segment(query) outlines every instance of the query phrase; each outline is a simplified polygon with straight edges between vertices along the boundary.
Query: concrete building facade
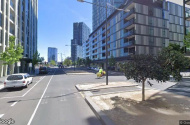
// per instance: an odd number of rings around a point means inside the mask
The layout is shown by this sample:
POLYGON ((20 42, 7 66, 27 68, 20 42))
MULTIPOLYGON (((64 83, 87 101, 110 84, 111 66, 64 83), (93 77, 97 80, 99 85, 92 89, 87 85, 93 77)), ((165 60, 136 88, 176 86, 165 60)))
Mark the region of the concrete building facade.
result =
MULTIPOLYGON (((0 10, 0 53, 4 52, 5 48, 9 46, 9 36, 15 36, 16 40, 15 39, 15 44, 21 43, 24 49, 23 56, 21 60, 21 64, 20 71, 23 72, 27 72, 29 67, 29 63, 31 62, 33 55, 37 50, 37 42, 38 34, 37 36, 38 16, 38 0, 1 0, 0 5, 1 9, 0 10)), ((8 75, 7 74, 8 70, 10 66, 3 65, 3 61, 0 61, 0 77, 8 75)), ((15 69, 19 69, 16 66, 15 69)))
POLYGON ((80 22, 78 23, 73 23, 73 39, 71 41, 71 57, 73 62, 77 60, 77 58, 82 58, 84 57, 82 53, 83 50, 82 47, 84 41, 85 43, 88 38, 90 34, 90 29, 84 22, 80 22), (81 53, 78 53, 79 52, 81 53))
POLYGON ((57 48, 49 47, 48 48, 48 60, 49 64, 52 60, 56 62, 57 62, 57 56, 58 55, 57 51, 58 53, 57 48))
MULTIPOLYGON (((130 10, 129 12, 123 11, 119 11, 117 10, 108 17, 107 27, 108 58, 112 55, 115 57, 116 61, 125 61, 129 58, 131 54, 152 54, 156 55, 162 48, 167 46, 171 43, 176 43, 183 46, 184 31, 183 26, 184 25, 183 20, 183 7, 177 4, 171 2, 150 0, 129 0, 129 2, 125 5, 120 6, 121 9, 126 10, 130 10)), ((85 51, 85 57, 89 58, 95 62, 105 63, 106 53, 106 24, 105 20, 100 26, 91 33, 88 40, 83 44, 83 48, 85 51)), ((186 26, 190 28, 190 22, 186 20, 186 26)))

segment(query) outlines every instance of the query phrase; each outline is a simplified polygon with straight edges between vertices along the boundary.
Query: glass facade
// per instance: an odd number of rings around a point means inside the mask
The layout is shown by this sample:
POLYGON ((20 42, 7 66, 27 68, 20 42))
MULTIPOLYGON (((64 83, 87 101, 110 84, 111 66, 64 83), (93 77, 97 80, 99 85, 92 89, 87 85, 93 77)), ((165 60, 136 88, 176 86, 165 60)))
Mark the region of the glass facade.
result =
POLYGON ((79 58, 83 58, 84 57, 82 53, 83 53, 84 50, 82 48, 83 43, 86 42, 86 41, 88 38, 90 34, 90 29, 85 23, 81 22, 77 23, 74 23, 73 26, 73 39, 71 41, 71 55, 72 61, 77 60, 78 56, 79 58), (80 54, 79 52, 80 49, 80 54))
POLYGON ((56 63, 57 61, 57 56, 58 52, 57 54, 57 48, 48 47, 48 62, 51 62, 53 59, 56 63))
POLYGON ((111 15, 115 10, 114 7, 118 7, 117 8, 122 4, 123 4, 125 0, 93 0, 93 4, 94 3, 92 7, 93 9, 93 22, 92 27, 93 25, 93 30, 95 30, 99 25, 103 23, 103 20, 104 22, 106 18, 106 3, 108 3, 107 16, 111 15), (98 5, 105 6, 104 7, 96 6, 98 5))

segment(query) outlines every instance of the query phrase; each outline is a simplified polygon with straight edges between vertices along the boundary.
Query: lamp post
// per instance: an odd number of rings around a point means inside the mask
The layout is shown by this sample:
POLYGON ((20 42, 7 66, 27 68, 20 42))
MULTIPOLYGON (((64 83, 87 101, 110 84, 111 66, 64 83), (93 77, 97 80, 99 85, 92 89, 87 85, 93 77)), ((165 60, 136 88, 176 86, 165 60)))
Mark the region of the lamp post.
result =
MULTIPOLYGON (((186 39, 186 37, 185 37, 187 33, 186 32, 186 15, 185 4, 185 0, 183 0, 183 7, 184 19, 184 39, 186 39)), ((184 50, 186 54, 186 45, 184 49, 184 50)))
MULTIPOLYGON (((74 72, 75 70, 75 61, 76 55, 74 53, 74 72)), ((72 44, 70 45, 64 45, 67 46, 77 46, 77 44, 72 44)))
MULTIPOLYGON (((82 0, 76 0, 79 2, 83 2, 91 4, 105 8, 106 8, 106 85, 108 85, 108 49, 107 36, 107 23, 108 21, 107 16, 107 11, 108 7, 107 3, 108 5, 107 0, 106 1, 106 6, 104 6, 94 3, 82 0)), ((128 12, 129 10, 126 11, 126 10, 121 9, 111 6, 116 10, 128 12)), ((128 2, 128 0, 127 1, 125 4, 125 6, 128 2)))

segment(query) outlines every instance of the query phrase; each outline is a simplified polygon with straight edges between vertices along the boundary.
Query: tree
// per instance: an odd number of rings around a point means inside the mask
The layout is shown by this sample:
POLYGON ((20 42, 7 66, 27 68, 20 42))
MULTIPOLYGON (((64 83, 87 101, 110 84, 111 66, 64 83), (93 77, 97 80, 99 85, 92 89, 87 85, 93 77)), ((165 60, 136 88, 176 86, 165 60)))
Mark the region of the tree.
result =
POLYGON ((77 64, 78 66, 82 65, 82 60, 83 62, 82 58, 78 58, 77 60, 77 64))
POLYGON ((92 62, 91 58, 90 60, 89 57, 87 57, 85 62, 85 66, 90 66, 90 65, 92 62))
MULTIPOLYGON (((146 100, 145 99, 145 82, 148 78, 152 79, 156 79, 159 81, 165 81, 169 79, 169 77, 162 77, 159 79, 156 78, 159 78, 156 73, 161 73, 162 69, 160 65, 157 62, 157 58, 152 56, 153 55, 133 55, 131 58, 131 60, 123 64, 120 64, 121 70, 124 72, 127 79, 133 79, 137 82, 142 83, 142 101, 146 100)), ((167 76, 169 76, 170 75, 166 73, 168 72, 162 72, 168 75, 165 75, 167 76)), ((160 76, 165 76, 163 73, 163 75, 160 76)))
POLYGON ((108 61, 109 62, 109 66, 114 67, 116 63, 115 59, 113 55, 112 54, 108 61))
POLYGON ((184 46, 188 48, 190 48, 190 33, 189 33, 185 36, 184 41, 184 46))
POLYGON ((38 62, 42 61, 40 59, 40 55, 37 50, 33 55, 33 57, 32 61, 33 67, 37 64, 38 64, 38 62))
POLYGON ((184 69, 189 66, 189 58, 185 57, 184 56, 181 52, 175 50, 171 50, 170 51, 171 47, 166 47, 157 55, 159 56, 147 55, 133 55, 131 58, 131 60, 123 64, 120 64, 121 70, 124 72, 127 79, 133 79, 137 82, 142 83, 142 101, 146 100, 145 99, 145 82, 148 78, 153 80, 154 79, 158 81, 159 82, 164 82, 170 79, 170 75, 174 75, 172 76, 178 81, 182 79, 180 72, 184 69))
POLYGON ((20 45, 20 41, 15 47, 15 38, 14 36, 10 36, 9 39, 9 45, 10 46, 6 47, 5 52, 1 53, 0 56, 0 60, 2 60, 4 65, 12 65, 11 72, 10 70, 11 74, 14 72, 14 63, 18 62, 23 56, 23 48, 21 44, 20 45))
POLYGON ((56 62, 53 60, 51 60, 50 64, 54 66, 56 65, 56 62))
POLYGON ((72 65, 72 61, 69 59, 65 59, 63 63, 64 65, 68 66, 72 65))
POLYGON ((165 60, 165 64, 164 64, 167 69, 167 70, 170 74, 171 75, 175 78, 175 80, 179 81, 182 79, 182 75, 181 77, 180 72, 189 67, 190 65, 190 60, 189 58, 184 56, 183 51, 184 53, 183 49, 184 51, 183 47, 181 47, 178 45, 171 44, 167 47, 162 49, 162 50, 159 54, 159 58, 165 60), (174 46, 176 47, 173 47, 174 46))

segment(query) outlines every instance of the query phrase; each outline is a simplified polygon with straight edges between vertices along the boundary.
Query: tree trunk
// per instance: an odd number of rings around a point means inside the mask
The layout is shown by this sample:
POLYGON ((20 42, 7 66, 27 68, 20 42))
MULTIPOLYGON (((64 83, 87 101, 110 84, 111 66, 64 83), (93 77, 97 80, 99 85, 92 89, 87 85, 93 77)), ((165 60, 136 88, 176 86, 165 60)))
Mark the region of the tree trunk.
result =
POLYGON ((13 74, 14 72, 14 68, 15 64, 11 64, 9 65, 10 67, 10 74, 13 74))
POLYGON ((145 81, 147 80, 143 80, 142 83, 142 101, 145 101, 145 81))

